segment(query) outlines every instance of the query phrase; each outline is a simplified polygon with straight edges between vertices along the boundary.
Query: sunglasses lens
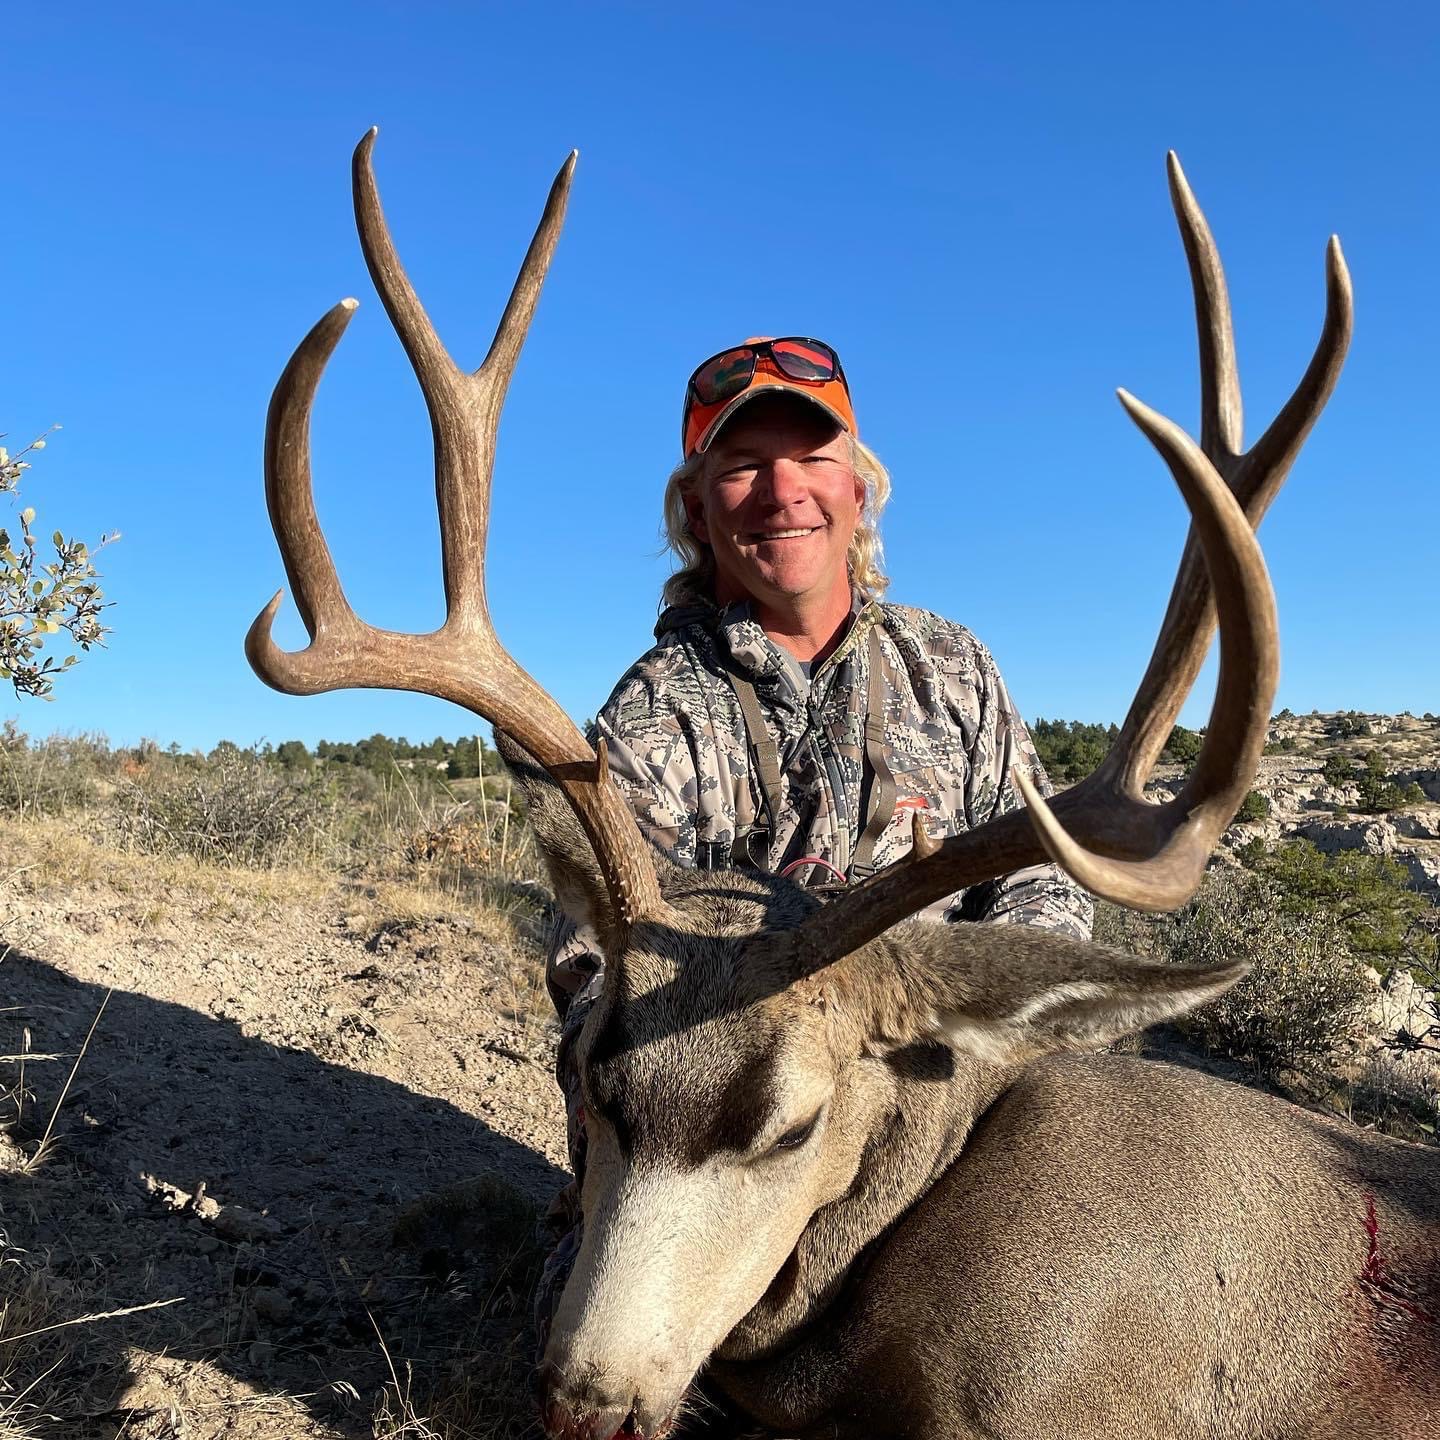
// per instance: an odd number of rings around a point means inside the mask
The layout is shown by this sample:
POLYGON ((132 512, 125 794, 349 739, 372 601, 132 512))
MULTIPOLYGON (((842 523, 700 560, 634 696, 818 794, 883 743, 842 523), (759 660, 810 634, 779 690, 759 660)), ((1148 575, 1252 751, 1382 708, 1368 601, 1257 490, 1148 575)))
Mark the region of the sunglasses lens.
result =
POLYGON ((828 345, 813 340, 786 339, 774 342, 770 349, 777 367, 787 377, 804 382, 822 382, 833 380, 838 374, 838 358, 828 345))
POLYGON ((725 353, 709 361, 696 372, 692 381, 696 397, 702 405, 711 405, 723 402, 740 393, 754 375, 756 360, 753 352, 747 348, 740 348, 725 353))

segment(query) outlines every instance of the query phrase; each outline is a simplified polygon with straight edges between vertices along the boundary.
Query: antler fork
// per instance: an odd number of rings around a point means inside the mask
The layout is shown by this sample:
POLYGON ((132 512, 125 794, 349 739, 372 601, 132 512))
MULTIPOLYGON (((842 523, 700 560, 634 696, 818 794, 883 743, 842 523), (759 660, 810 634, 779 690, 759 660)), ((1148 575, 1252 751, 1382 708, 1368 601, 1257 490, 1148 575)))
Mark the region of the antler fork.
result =
POLYGON ((310 694, 347 687, 406 689, 453 700, 520 739, 561 785, 591 839, 622 934, 602 938, 623 947, 623 931, 662 907, 653 862, 624 799, 610 780, 603 750, 598 757, 560 706, 506 651, 495 635, 486 600, 484 567, 496 433, 503 403, 562 225, 576 157, 573 151, 554 179, 546 205, 486 359, 474 373, 460 371, 439 339, 399 260, 384 219, 370 158, 377 130, 373 129, 357 144, 352 165, 355 218, 367 267, 423 390, 432 425, 447 614, 444 625, 430 634, 399 634, 360 621, 346 600, 315 512, 310 473, 309 423, 315 388, 358 303, 344 299, 319 321, 296 349, 275 388, 269 408, 264 451, 267 501, 273 526, 310 644, 300 652, 284 652, 270 633, 283 593, 278 591, 252 624, 246 639, 246 656, 263 681, 289 694, 310 694))

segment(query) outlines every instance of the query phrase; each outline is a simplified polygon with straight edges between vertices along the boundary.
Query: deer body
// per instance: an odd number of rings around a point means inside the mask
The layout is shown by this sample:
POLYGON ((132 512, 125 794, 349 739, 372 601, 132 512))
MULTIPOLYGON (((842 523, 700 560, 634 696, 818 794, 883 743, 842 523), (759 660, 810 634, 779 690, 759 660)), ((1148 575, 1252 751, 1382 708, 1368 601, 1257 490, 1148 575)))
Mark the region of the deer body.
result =
MULTIPOLYGON (((1074 1440, 1153 1436, 1176 1440, 1318 1440, 1431 1436, 1440 1422, 1440 1151, 1375 1136, 1202 1073, 1127 1056, 1067 1053, 1192 1006, 1235 977, 1131 960, 1039 930, 914 922, 831 968, 780 987, 749 940, 764 926, 795 923, 808 903, 784 881, 666 870, 660 880, 681 932, 705 935, 681 960, 634 951, 579 1042, 592 1156, 585 1183, 586 1237, 551 1336, 554 1404, 594 1422, 573 1433, 609 1435, 633 1412, 644 1435, 662 1429, 700 1365, 739 1406, 777 1433, 807 1438, 938 1436, 1074 1440), (823 1122, 792 1158, 765 1148, 778 1129, 820 1107, 823 1122)), ((573 821, 534 770, 505 743, 544 847, 564 865, 578 855, 573 821)))
POLYGON ((1167 464, 1191 511, 1192 529, 1151 659, 1114 748, 1093 774, 1048 805, 1017 772, 1026 806, 936 841, 916 811, 911 855, 825 905, 780 877, 682 871, 646 845, 597 748, 501 645, 490 624, 483 567, 498 415, 562 224, 574 158, 561 169, 484 364, 467 374, 441 345, 390 241, 371 167, 372 130, 353 156, 354 213, 370 273, 416 371, 434 426, 447 618, 436 632, 411 637, 369 627, 350 610, 318 524, 309 477, 309 413, 323 368, 356 308, 343 300, 297 346, 272 395, 265 445, 266 502, 311 643, 288 654, 270 636, 279 593, 250 627, 246 655, 266 682, 297 695, 357 685, 410 689, 451 699, 490 721, 523 790, 562 905, 593 930, 607 960, 605 985, 576 1046, 589 1134, 584 1240, 555 1317, 542 1375, 546 1427, 557 1440, 666 1436, 703 1367, 760 1422, 799 1437, 933 1437, 937 1440, 1418 1440, 1440 1434, 1440 1152, 1372 1138, 1190 1072, 1097 1054, 1109 1042, 1210 1000, 1241 977, 1243 966, 1184 967, 1142 962, 1031 927, 904 923, 955 890, 1053 859, 1095 895, 1143 909, 1170 909, 1188 900, 1257 769, 1279 672, 1275 602, 1254 532, 1336 382, 1352 328, 1349 275, 1332 236, 1321 341, 1293 396, 1246 451, 1225 279, 1209 229, 1172 155, 1169 181, 1195 291, 1201 370, 1199 441, 1121 391, 1121 402, 1167 464), (1142 790, 1199 670, 1218 619, 1221 663, 1206 740, 1182 791, 1166 804, 1149 804, 1142 790))
POLYGON ((1078 1440, 1157 1435, 1183 1440, 1333 1440, 1434 1435, 1440 1420, 1440 1172, 1433 1153, 1365 1137, 1239 1087, 1155 1063, 1103 1057, 1035 1063, 987 1110, 955 1163, 868 1259, 859 1260, 846 1298, 778 1358, 716 1367, 715 1380, 768 1425, 786 1434, 841 1437, 938 1436, 1078 1440))

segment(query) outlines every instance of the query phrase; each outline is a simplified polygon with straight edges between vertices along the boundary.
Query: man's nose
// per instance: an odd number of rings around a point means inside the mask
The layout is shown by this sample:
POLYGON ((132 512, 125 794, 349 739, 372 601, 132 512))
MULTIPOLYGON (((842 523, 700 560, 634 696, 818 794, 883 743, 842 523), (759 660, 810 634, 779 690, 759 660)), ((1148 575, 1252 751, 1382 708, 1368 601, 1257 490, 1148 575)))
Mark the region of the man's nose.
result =
POLYGON ((767 467, 768 490, 773 501, 779 508, 802 500, 808 495, 804 466, 797 461, 782 458, 774 461, 767 467))

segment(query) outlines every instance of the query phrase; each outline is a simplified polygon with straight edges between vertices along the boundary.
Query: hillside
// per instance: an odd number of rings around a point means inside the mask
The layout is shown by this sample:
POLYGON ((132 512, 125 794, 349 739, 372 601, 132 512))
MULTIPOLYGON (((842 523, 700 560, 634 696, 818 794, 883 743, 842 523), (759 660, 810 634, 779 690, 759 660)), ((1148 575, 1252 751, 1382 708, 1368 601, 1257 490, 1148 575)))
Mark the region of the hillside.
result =
POLYGON ((1440 718, 1347 714, 1284 715, 1271 723, 1269 751, 1261 764, 1255 788, 1271 803, 1269 818, 1235 830, 1235 838, 1258 838, 1268 843, 1291 838, 1308 839, 1323 851, 1360 850, 1394 859, 1408 870, 1414 889, 1440 903, 1440 718), (1331 784, 1321 773, 1337 756, 1349 762, 1357 773, 1363 772, 1370 754, 1379 754, 1385 780, 1399 788, 1418 787, 1419 797, 1386 812, 1365 814, 1360 783, 1331 784))

